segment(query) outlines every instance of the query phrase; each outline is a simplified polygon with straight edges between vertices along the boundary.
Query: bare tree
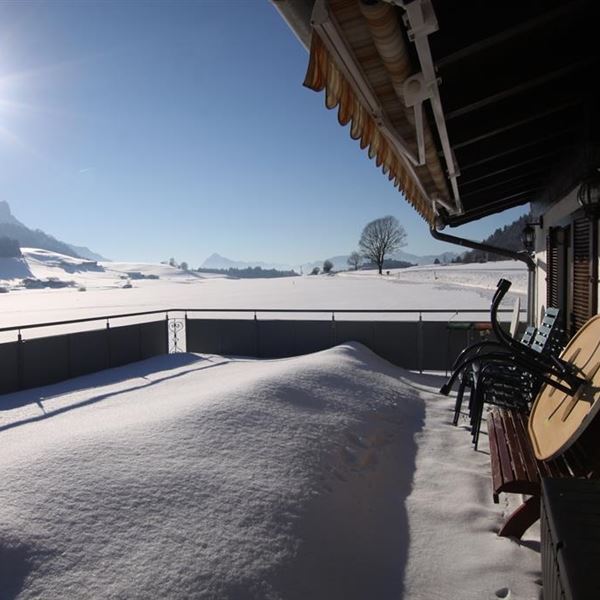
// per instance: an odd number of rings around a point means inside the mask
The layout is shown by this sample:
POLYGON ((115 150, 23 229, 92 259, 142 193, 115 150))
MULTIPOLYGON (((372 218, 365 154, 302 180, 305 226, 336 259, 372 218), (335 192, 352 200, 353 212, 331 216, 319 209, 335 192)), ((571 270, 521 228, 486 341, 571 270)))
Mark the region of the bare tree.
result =
POLYGON ((329 260, 328 259, 324 261, 322 269, 323 273, 330 273, 333 268, 333 263, 329 260))
POLYGON ((362 261, 362 258, 359 252, 355 251, 353 251, 349 256, 347 260, 347 264, 352 267, 355 269, 353 270, 358 270, 359 267, 362 261))
POLYGON ((404 229, 398 222, 396 218, 390 215, 377 219, 367 224, 363 229, 359 243, 363 256, 377 265, 379 274, 381 275, 385 258, 385 256, 405 245, 406 233, 404 229))

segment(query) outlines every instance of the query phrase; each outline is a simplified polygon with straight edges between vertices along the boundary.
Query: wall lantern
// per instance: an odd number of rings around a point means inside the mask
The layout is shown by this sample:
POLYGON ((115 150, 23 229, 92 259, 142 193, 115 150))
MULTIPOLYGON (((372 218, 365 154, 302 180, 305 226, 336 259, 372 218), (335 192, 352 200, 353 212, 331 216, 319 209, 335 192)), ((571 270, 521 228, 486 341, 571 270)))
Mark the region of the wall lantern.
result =
POLYGON ((535 232, 534 228, 531 224, 527 224, 522 231, 521 240, 525 249, 529 252, 533 250, 535 242, 535 232))
POLYGON ((594 169, 589 176, 582 181, 577 194, 577 199, 579 203, 583 208, 586 215, 590 220, 600 216, 600 169, 594 169))
POLYGON ((523 228, 521 236, 521 240, 524 247, 528 252, 532 252, 534 248, 535 244, 535 231, 534 226, 539 226, 541 229, 543 226, 543 220, 540 215, 539 221, 531 223, 527 223, 525 227, 523 228))

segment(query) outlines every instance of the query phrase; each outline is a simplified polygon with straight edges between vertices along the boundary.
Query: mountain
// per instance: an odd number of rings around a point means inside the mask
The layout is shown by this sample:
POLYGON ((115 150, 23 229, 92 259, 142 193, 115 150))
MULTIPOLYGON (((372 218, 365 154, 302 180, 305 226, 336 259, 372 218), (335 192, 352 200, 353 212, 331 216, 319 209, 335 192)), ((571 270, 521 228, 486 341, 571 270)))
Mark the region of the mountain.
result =
POLYGON ((25 226, 13 216, 11 212, 9 204, 5 201, 0 201, 0 224, 8 224, 25 226))
POLYGON ((70 245, 60 241, 40 230, 32 230, 21 224, 9 223, 0 223, 0 237, 6 237, 17 240, 21 247, 28 247, 44 249, 74 257, 79 257, 70 245))
POLYGON ((39 229, 33 230, 29 228, 17 219, 12 214, 9 204, 5 201, 0 201, 0 237, 6 237, 17 240, 21 247, 27 247, 43 249, 78 258, 85 258, 91 260, 106 260, 98 254, 85 247, 74 246, 59 240, 39 229))
POLYGON ((217 253, 214 253, 206 259, 205 259, 201 266, 203 268, 217 269, 240 268, 247 266, 247 263, 240 261, 235 261, 222 256, 217 253))
POLYGON ((291 265, 271 263, 259 261, 250 262, 233 260, 222 256, 217 253, 214 253, 202 263, 201 268, 208 269, 242 269, 258 267, 264 269, 291 270, 291 265))

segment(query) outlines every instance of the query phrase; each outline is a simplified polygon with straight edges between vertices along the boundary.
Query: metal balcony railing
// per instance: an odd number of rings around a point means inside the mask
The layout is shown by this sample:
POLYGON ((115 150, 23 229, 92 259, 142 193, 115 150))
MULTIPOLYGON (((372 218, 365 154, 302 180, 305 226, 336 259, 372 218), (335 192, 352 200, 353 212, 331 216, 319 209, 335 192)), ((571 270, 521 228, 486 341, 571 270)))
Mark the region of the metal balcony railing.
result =
POLYGON ((358 309, 170 308, 4 327, 0 328, 0 394, 44 385, 163 354, 184 351, 262 358, 282 358, 321 350, 349 341, 358 341, 396 365, 413 370, 447 370, 459 351, 480 336, 489 334, 486 311, 478 309, 358 309))

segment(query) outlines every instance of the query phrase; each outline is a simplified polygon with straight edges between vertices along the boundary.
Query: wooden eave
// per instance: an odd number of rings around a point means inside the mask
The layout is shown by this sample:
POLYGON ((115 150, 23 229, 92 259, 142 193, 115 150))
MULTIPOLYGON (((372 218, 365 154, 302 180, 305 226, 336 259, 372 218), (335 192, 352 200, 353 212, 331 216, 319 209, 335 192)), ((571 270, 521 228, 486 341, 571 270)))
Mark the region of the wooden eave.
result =
MULTIPOLYGON (((593 0, 523 0, 517 3, 474 0, 455 2, 431 0, 439 28, 428 36, 429 47, 438 78, 441 103, 453 159, 457 168, 458 203, 450 185, 449 171, 429 102, 425 101, 425 116, 435 150, 435 160, 429 154, 426 164, 393 173, 374 148, 369 153, 400 188, 408 200, 431 225, 440 217, 453 227, 531 201, 553 201, 572 188, 600 161, 600 97, 596 89, 600 64, 598 39, 599 3, 593 0), (418 178, 418 185, 406 186, 411 178, 418 178)), ((376 98, 387 121, 414 155, 417 150, 415 128, 408 108, 393 83, 365 15, 365 4, 386 7, 390 18, 395 21, 408 53, 411 73, 418 73, 422 66, 403 20, 405 9, 382 2, 376 3, 359 0, 328 0, 327 6, 367 85, 376 98)), ((353 120, 346 113, 344 121, 353 120)))

